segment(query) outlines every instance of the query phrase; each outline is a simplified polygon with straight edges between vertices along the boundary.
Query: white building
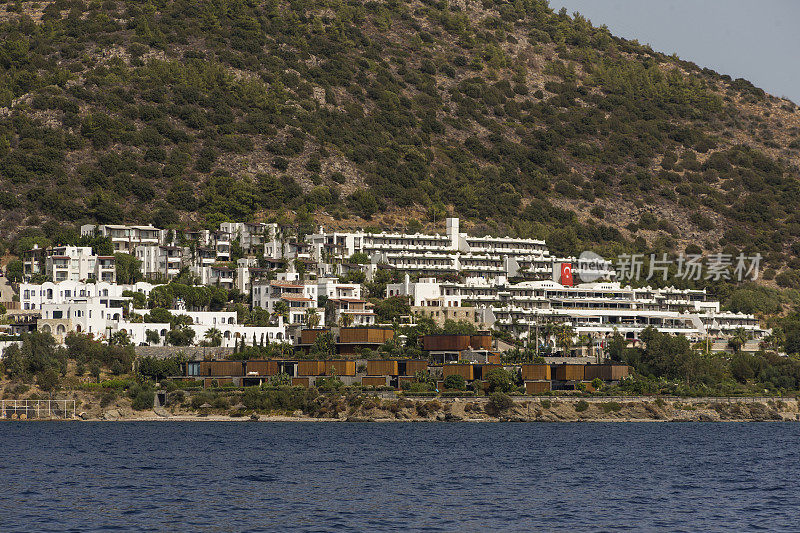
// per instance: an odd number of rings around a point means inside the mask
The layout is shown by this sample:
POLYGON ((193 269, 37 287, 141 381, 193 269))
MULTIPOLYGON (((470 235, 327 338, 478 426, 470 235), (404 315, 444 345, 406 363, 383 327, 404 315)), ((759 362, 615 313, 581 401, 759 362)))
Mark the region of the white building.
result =
POLYGON ((324 296, 330 299, 338 299, 342 298, 359 299, 362 297, 362 289, 360 284, 354 283, 340 283, 337 278, 317 278, 317 288, 318 297, 324 296))
MULTIPOLYGON (((421 278, 416 282, 411 282, 408 274, 406 274, 404 282, 395 284, 387 284, 386 295, 388 297, 400 296, 409 298, 411 306, 419 307, 428 305, 428 302, 438 300, 442 297, 442 284, 438 282, 436 278, 421 278)), ((456 294, 451 294, 446 300, 445 305, 449 307, 455 307, 460 306, 461 301, 460 296, 456 294)))
POLYGON ((265 344, 271 342, 288 342, 292 339, 287 336, 286 328, 281 319, 278 320, 278 325, 261 327, 243 325, 238 323, 236 311, 185 311, 176 309, 169 312, 175 316, 187 315, 193 323, 186 325, 195 332, 194 343, 198 344, 207 340, 205 336, 210 329, 218 329, 221 334, 223 347, 231 347, 243 343, 252 345, 255 338, 256 344, 265 344))
POLYGON ((315 309, 320 319, 319 326, 324 325, 324 310, 318 307, 318 287, 316 282, 280 281, 261 282, 253 284, 252 293, 252 303, 254 307, 260 307, 271 313, 275 313, 275 304, 280 301, 285 302, 288 308, 289 318, 288 323, 292 325, 307 323, 307 313, 309 309, 315 309))
MULTIPOLYGON (((313 257, 319 261, 331 263, 334 259, 345 260, 355 253, 365 253, 373 264, 386 264, 399 271, 416 273, 425 276, 435 276, 460 274, 470 277, 480 277, 491 280, 501 277, 530 276, 540 279, 549 277, 556 263, 567 261, 575 263, 575 273, 580 274, 580 266, 574 258, 558 259, 551 256, 543 240, 503 237, 473 237, 461 232, 459 218, 447 218, 446 223, 446 234, 422 234, 350 232, 326 232, 321 227, 317 233, 307 237, 313 257)), ((600 273, 602 277, 611 277, 615 273, 608 262, 600 273)))
POLYGON ((184 266, 189 266, 184 257, 184 249, 178 246, 173 246, 149 244, 147 245, 138 245, 135 249, 135 256, 141 263, 141 272, 146 277, 155 277, 171 279, 178 275, 184 266))
POLYGON ((35 247, 23 254, 23 273, 25 278, 29 280, 32 275, 41 274, 45 275, 57 282, 64 281, 84 281, 90 279, 109 282, 114 282, 116 278, 116 265, 114 256, 96 256, 90 247, 59 246, 46 249, 35 247))
POLYGON ((37 324, 38 331, 52 334, 59 343, 63 343, 65 337, 69 332, 90 334, 97 339, 106 339, 110 333, 117 330, 119 324, 122 320, 123 312, 122 307, 110 307, 100 302, 100 298, 88 298, 83 300, 77 299, 69 302, 59 303, 45 303, 41 309, 41 317, 37 324))
POLYGON ((42 309, 42 305, 67 303, 75 301, 95 298, 102 304, 107 306, 130 299, 121 294, 126 291, 141 293, 147 297, 154 286, 145 282, 140 282, 130 285, 121 285, 106 282, 90 283, 74 281, 63 281, 58 283, 48 282, 38 284, 24 283, 20 284, 20 307, 24 310, 33 310, 42 309))
POLYGON ((151 225, 145 226, 109 225, 98 225, 88 224, 81 226, 81 236, 87 236, 98 235, 104 237, 109 237, 112 243, 114 251, 134 255, 136 247, 140 245, 153 245, 164 244, 165 238, 165 231, 151 225))
POLYGON ((167 332, 170 330, 170 323, 159 323, 129 322, 124 320, 115 324, 115 328, 112 331, 112 335, 118 331, 122 331, 127 334, 131 343, 135 345, 165 345, 167 332), (159 337, 158 343, 150 343, 147 339, 147 331, 153 331, 157 333, 159 337))
POLYGON ((224 222, 220 224, 220 231, 229 235, 232 240, 237 240, 242 248, 246 253, 269 257, 276 257, 280 256, 280 237, 281 233, 278 225, 274 223, 246 223, 224 222))
POLYGON ((597 337, 607 337, 616 331, 630 339, 637 339, 642 330, 650 326, 667 333, 682 334, 694 340, 700 340, 707 336, 730 336, 739 327, 745 327, 757 338, 765 336, 769 331, 760 328, 753 314, 719 313, 719 303, 707 301, 705 290, 689 290, 621 287, 618 282, 600 282, 566 286, 550 281, 534 281, 515 284, 463 284, 443 283, 441 289, 443 297, 460 297, 462 305, 476 307, 494 316, 494 328, 507 330, 520 337, 528 336, 529 328, 552 324, 570 324, 578 335, 585 334, 597 337))

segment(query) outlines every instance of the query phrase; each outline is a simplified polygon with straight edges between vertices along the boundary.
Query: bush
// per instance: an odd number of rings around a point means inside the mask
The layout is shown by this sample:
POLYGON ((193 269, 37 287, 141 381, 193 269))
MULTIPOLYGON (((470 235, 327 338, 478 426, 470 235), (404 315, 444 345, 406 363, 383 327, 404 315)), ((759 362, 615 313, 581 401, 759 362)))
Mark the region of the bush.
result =
POLYGON ((583 412, 587 410, 589 406, 589 403, 584 400, 581 400, 576 403, 575 403, 574 407, 576 412, 583 412))
POLYGON ((466 389, 466 381, 464 377, 456 374, 447 376, 444 380, 444 388, 447 389, 462 391, 466 389))
POLYGON ((498 368, 489 372, 485 379, 488 381, 490 392, 502 392, 507 393, 513 391, 515 386, 511 373, 504 369, 498 368))
POLYGON ((108 390, 103 393, 100 400, 100 407, 104 408, 113 403, 117 401, 117 393, 112 390, 108 390))
POLYGON ((37 375, 37 384, 41 390, 48 392, 57 389, 59 385, 59 377, 57 373, 54 369, 50 368, 37 375))
POLYGON ((622 406, 620 403, 612 401, 613 402, 607 402, 602 404, 602 408, 605 413, 614 412, 618 412, 621 410, 622 406))
POLYGON ((546 409, 550 409, 552 405, 552 402, 549 400, 541 400, 540 405, 541 403, 542 408, 546 409))
POLYGON ((138 385, 130 388, 128 393, 132 400, 132 409, 139 411, 152 409, 154 406, 155 394, 153 390, 146 387, 138 386, 138 385))
POLYGON ((513 399, 509 396, 501 392, 496 392, 491 394, 488 402, 487 403, 487 412, 498 414, 511 408, 514 404, 513 399))

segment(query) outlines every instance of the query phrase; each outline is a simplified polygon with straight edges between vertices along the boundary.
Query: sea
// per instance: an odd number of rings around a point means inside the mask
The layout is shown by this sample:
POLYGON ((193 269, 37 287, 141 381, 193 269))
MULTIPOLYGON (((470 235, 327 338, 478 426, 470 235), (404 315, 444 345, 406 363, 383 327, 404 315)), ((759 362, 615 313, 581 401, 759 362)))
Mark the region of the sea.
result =
POLYGON ((0 422, 0 532, 60 531, 455 531, 800 531, 800 423, 363 423, 165 422, 0 422))

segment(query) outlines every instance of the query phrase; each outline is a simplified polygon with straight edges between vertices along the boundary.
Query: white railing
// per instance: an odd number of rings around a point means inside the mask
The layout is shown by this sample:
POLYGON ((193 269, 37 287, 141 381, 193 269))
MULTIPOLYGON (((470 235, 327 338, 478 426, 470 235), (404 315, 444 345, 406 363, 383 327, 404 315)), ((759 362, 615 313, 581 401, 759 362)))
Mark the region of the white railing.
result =
POLYGON ((76 405, 75 400, 14 400, 6 399, 0 401, 0 419, 36 419, 47 418, 74 419, 76 416, 76 405))

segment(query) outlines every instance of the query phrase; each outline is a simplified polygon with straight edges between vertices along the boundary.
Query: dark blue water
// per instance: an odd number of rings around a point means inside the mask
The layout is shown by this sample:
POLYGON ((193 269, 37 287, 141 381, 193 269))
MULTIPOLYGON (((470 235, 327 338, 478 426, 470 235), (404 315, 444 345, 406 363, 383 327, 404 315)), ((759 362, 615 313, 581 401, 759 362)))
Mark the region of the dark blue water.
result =
POLYGON ((414 530, 443 531, 609 529, 680 531, 719 530, 800 530, 800 424, 621 423, 599 424, 499 424, 200 423, 5 423, 0 424, 0 529, 4 531, 273 531, 414 530))

